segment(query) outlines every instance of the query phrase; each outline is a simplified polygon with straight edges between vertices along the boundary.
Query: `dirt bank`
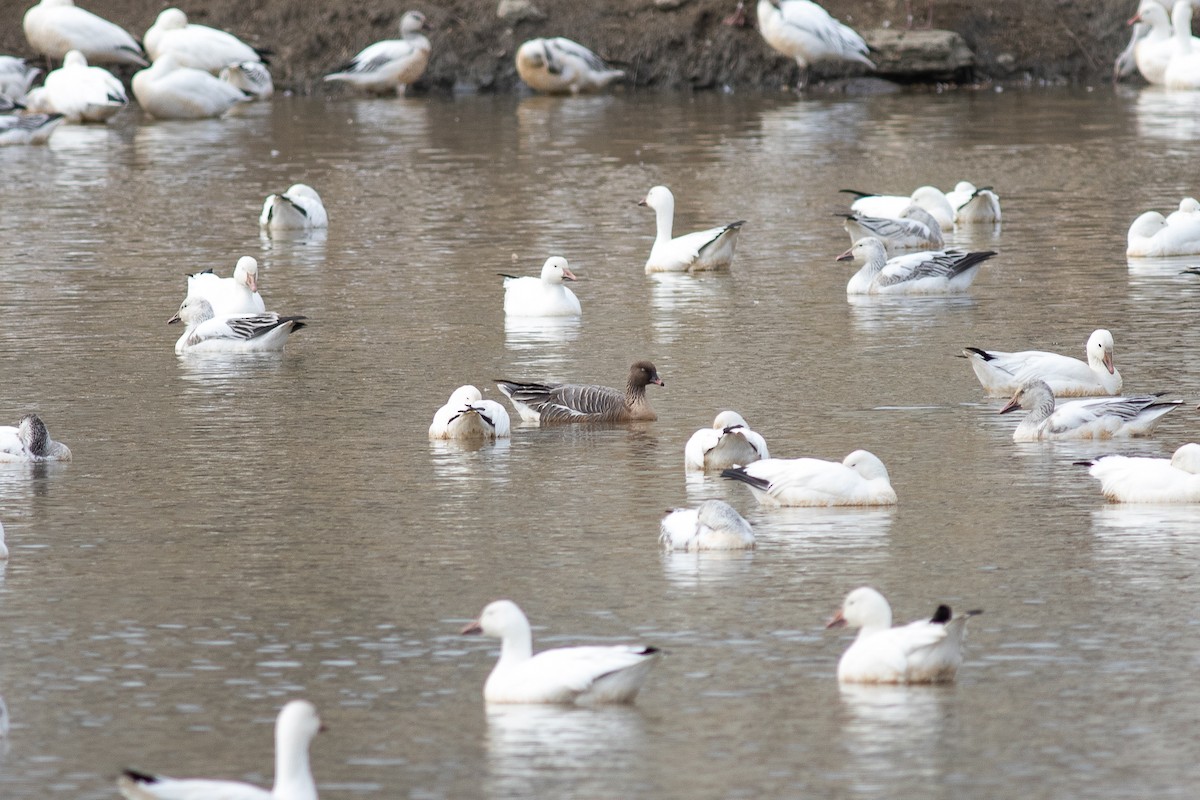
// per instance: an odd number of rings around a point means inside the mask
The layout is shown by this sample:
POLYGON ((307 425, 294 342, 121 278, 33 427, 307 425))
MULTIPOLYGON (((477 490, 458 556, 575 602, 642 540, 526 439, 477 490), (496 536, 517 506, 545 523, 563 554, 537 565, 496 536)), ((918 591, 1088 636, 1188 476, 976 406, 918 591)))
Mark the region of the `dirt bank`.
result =
MULTIPOLYGON (((374 40, 395 37, 400 16, 410 5, 425 12, 437 30, 429 34, 434 47, 428 71, 418 88, 444 92, 452 89, 509 92, 519 85, 512 59, 517 45, 536 36, 566 35, 625 65, 635 85, 665 88, 769 88, 790 84, 796 77, 796 65, 769 50, 753 26, 753 0, 746 4, 751 27, 736 28, 721 23, 735 10, 736 0, 685 0, 675 10, 659 10, 652 0, 605 0, 589 4, 574 0, 532 0, 544 18, 508 23, 496 17, 497 0, 451 0, 434 5, 416 0, 341 0, 334 2, 295 0, 249 3, 244 0, 187 0, 179 3, 193 21, 227 29, 256 46, 273 48, 272 70, 278 86, 309 92, 319 88, 321 75, 374 40)), ((1036 80, 1093 82, 1106 79, 1128 35, 1125 23, 1137 4, 1132 0, 912 0, 919 18, 932 1, 935 27, 959 31, 978 56, 977 80, 1036 80)), ((858 29, 905 25, 904 0, 830 0, 823 4, 837 17, 858 29)), ((168 3, 140 0, 79 0, 79 4, 141 35, 168 3)), ((32 56, 19 25, 29 1, 0 0, 0 53, 32 56)))

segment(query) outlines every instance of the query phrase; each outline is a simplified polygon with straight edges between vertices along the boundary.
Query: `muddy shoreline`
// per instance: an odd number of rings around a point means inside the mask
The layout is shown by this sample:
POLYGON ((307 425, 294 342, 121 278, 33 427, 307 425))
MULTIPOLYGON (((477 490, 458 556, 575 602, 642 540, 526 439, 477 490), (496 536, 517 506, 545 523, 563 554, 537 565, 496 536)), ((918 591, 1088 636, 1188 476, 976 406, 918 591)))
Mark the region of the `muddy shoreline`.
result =
MULTIPOLYGON (((667 89, 772 89, 791 85, 798 75, 794 63, 768 49, 754 26, 753 2, 748 3, 749 28, 722 24, 736 8, 735 0, 684 0, 672 10, 659 9, 653 0, 614 0, 586 4, 570 0, 532 0, 541 17, 506 21, 498 18, 496 0, 451 0, 434 5, 408 0, 402 3, 359 0, 331 3, 274 0, 270 3, 247 3, 236 0, 196 0, 180 4, 192 21, 227 29, 255 46, 273 50, 271 67, 277 87, 303 93, 338 91, 321 83, 321 76, 372 41, 395 37, 399 18, 409 6, 423 10, 437 30, 429 34, 433 47, 428 71, 416 88, 423 91, 508 92, 521 90, 512 58, 521 41, 540 36, 564 35, 577 40, 623 66, 628 73, 627 86, 667 89)), ((977 56, 974 82, 1097 83, 1109 80, 1114 59, 1127 41, 1126 19, 1134 12, 1135 0, 1001 0, 932 0, 934 27, 959 32, 977 56)), ((858 29, 905 26, 904 0, 829 0, 824 4, 832 14, 858 29)), ((79 0, 80 5, 113 21, 140 37, 167 3, 132 0, 79 0)), ((21 18, 31 3, 6 0, 0 13, 0 53, 32 57, 21 30, 21 18)), ((923 22, 928 0, 912 0, 917 17, 923 22)))

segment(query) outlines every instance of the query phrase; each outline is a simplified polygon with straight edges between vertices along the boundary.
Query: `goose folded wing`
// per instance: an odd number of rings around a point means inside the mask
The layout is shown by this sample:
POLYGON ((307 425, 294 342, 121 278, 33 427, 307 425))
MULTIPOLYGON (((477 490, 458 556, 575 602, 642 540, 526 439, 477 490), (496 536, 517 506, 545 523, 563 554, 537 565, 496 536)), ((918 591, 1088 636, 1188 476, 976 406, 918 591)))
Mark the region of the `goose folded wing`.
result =
POLYGON ((607 65, 597 54, 585 47, 569 39, 559 37, 548 40, 548 47, 556 51, 558 55, 570 56, 580 59, 592 70, 601 71, 608 69, 607 65))

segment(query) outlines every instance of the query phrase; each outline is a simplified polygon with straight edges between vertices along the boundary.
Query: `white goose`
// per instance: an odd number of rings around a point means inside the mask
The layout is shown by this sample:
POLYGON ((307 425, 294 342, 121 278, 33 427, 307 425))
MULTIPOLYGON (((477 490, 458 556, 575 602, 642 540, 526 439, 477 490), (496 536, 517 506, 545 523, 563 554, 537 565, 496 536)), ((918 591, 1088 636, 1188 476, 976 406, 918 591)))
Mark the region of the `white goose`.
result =
POLYGON ((199 297, 187 297, 176 314, 167 323, 183 322, 187 328, 176 342, 175 352, 180 355, 187 353, 222 353, 277 352, 283 350, 289 333, 305 326, 305 316, 282 317, 274 312, 250 315, 236 315, 216 318, 208 301, 199 297))
POLYGON ((1174 5, 1171 17, 1174 30, 1173 50, 1164 73, 1163 83, 1168 89, 1184 89, 1189 90, 1200 89, 1200 44, 1191 34, 1191 26, 1193 13, 1191 0, 1178 0, 1174 5))
POLYGON ((723 470, 721 476, 747 484, 760 504, 773 507, 784 506, 863 506, 894 505, 898 498, 891 485, 887 469, 879 458, 864 449, 851 452, 841 463, 812 458, 785 459, 773 458, 760 460, 746 466, 723 470))
POLYGON ((0 98, 14 102, 20 102, 29 91, 33 82, 42 70, 28 65, 25 59, 0 54, 0 98))
POLYGON ((1173 219, 1170 223, 1158 211, 1147 211, 1139 216, 1132 224, 1128 232, 1126 256, 1131 257, 1166 257, 1200 255, 1200 215, 1172 215, 1173 219))
POLYGON ((1085 346, 1087 362, 1050 352, 1040 351, 1002 352, 969 347, 962 351, 987 394, 994 396, 1010 396, 1029 380, 1038 379, 1045 381, 1055 396, 1076 396, 1117 395, 1124 384, 1113 360, 1114 346, 1112 335, 1108 330, 1098 329, 1089 336, 1085 346))
POLYGON ((53 132, 65 119, 60 114, 22 113, 20 114, 0 114, 0 146, 38 144, 45 144, 53 132))
POLYGON ((1138 7, 1137 12, 1129 23, 1144 26, 1145 31, 1133 46, 1134 62, 1139 72, 1148 83, 1160 85, 1164 83, 1166 69, 1175 51, 1175 45, 1172 25, 1166 9, 1158 0, 1142 0, 1138 7))
POLYGON ((273 789, 268 790, 249 784, 227 780, 178 779, 126 770, 118 780, 118 789, 127 800, 269 800, 317 800, 318 796, 310 765, 309 748, 312 740, 323 728, 314 706, 306 700, 293 700, 284 705, 277 717, 275 728, 275 777, 273 789))
POLYGON ((848 282, 846 292, 850 295, 881 294, 946 294, 966 291, 974 280, 982 263, 997 254, 993 251, 966 252, 955 250, 929 251, 897 256, 889 259, 883 243, 874 237, 867 237, 857 241, 852 247, 837 257, 836 261, 852 261, 863 266, 848 282))
POLYGON ((795 60, 801 71, 798 87, 803 88, 807 82, 811 65, 818 62, 835 61, 857 63, 874 70, 875 65, 868 57, 869 48, 857 32, 835 19, 822 7, 808 0, 758 0, 757 11, 760 33, 765 41, 778 52, 795 60))
POLYGON ((258 262, 252 257, 244 256, 238 259, 232 278, 220 278, 211 269, 188 276, 188 289, 187 296, 204 298, 209 302, 215 316, 220 317, 239 314, 253 314, 265 312, 265 304, 258 290, 257 278, 258 274, 258 262))
POLYGON ((945 245, 940 226, 935 218, 921 207, 910 204, 897 218, 887 217, 874 217, 856 213, 845 215, 844 228, 850 236, 852 244, 862 238, 873 237, 882 241, 889 255, 896 251, 913 250, 941 250, 945 245))
POLYGON ((128 32, 111 22, 76 6, 72 0, 43 0, 26 11, 23 20, 23 27, 26 38, 34 51, 51 59, 60 60, 71 50, 79 50, 92 64, 130 64, 142 66, 147 65, 142 48, 128 32))
POLYGON ((550 93, 577 93, 598 90, 626 75, 622 70, 610 69, 600 57, 584 46, 566 37, 532 39, 525 42, 518 48, 515 59, 518 76, 535 91, 550 93))
MULTIPOLYGON (((3 738, 8 732, 7 710, 3 705, 3 699, 0 697, 0 738, 3 738)), ((0 561, 6 561, 9 557, 9 550, 6 543, 3 523, 0 521, 0 561)))
POLYGON ((380 41, 370 45, 334 73, 325 76, 324 81, 340 81, 349 83, 366 92, 403 94, 407 86, 420 78, 426 68, 431 50, 430 41, 420 32, 429 29, 424 15, 417 11, 407 11, 400 20, 401 39, 380 41))
POLYGON ((462 634, 482 634, 501 639, 501 656, 484 685, 484 700, 494 703, 522 703, 591 704, 632 702, 657 659, 659 652, 656 648, 637 646, 592 646, 557 648, 533 655, 531 628, 525 615, 513 601, 499 600, 486 605, 478 619, 463 629, 462 634))
POLYGON ((504 310, 507 315, 526 317, 549 317, 580 316, 581 306, 575 294, 563 284, 563 280, 576 281, 576 277, 570 269, 565 258, 555 256, 546 260, 539 277, 518 277, 504 274, 504 310))
POLYGON ((495 401, 483 399, 480 391, 473 385, 464 385, 455 390, 450 396, 447 403, 436 412, 428 432, 429 439, 489 439, 510 437, 510 418, 505 408, 495 401))
POLYGON ((840 192, 855 195, 857 199, 851 205, 851 210, 857 213, 877 217, 900 218, 910 205, 915 205, 923 209, 934 217, 943 232, 954 228, 955 211, 942 191, 932 186, 926 185, 917 188, 910 196, 879 195, 852 190, 840 190, 840 192))
POLYGON ((949 606, 940 605, 931 619, 918 621, 893 628, 890 603, 876 589, 861 586, 847 595, 841 608, 827 624, 827 628, 847 627, 860 629, 858 635, 839 660, 837 675, 839 682, 878 684, 923 684, 953 682, 962 661, 962 648, 968 618, 983 613, 976 610, 954 617, 949 606))
POLYGON ((1126 503, 1200 503, 1200 444, 1190 443, 1178 448, 1170 459, 1116 455, 1102 457, 1090 463, 1089 473, 1101 482, 1102 492, 1109 500, 1126 503))
POLYGON ((990 187, 979 188, 967 181, 959 181, 951 192, 946 193, 946 198, 955 211, 955 224, 992 224, 1001 222, 1001 211, 999 198, 990 187))
POLYGON ((132 89, 138 102, 146 112, 159 119, 198 119, 220 116, 239 103, 254 99, 249 94, 204 71, 181 65, 174 54, 168 53, 161 56, 148 68, 137 72, 132 78, 132 89))
POLYGON ((26 414, 21 418, 16 426, 0 426, 0 462, 32 462, 69 461, 72 457, 71 451, 66 445, 51 439, 46 426, 37 414, 26 414))
POLYGON ((259 224, 269 230, 327 228, 328 224, 327 212, 318 193, 306 184, 294 184, 283 194, 271 194, 266 198, 260 215, 259 224))
POLYGON ((256 61, 246 61, 224 67, 219 74, 220 80, 224 81, 250 95, 257 100, 265 100, 273 96, 274 88, 272 77, 268 69, 263 63, 256 61))
POLYGON ((75 49, 66 53, 62 67, 48 74, 43 85, 29 94, 27 106, 30 110, 48 113, 62 114, 67 122, 74 123, 91 122, 105 122, 127 105, 128 100, 123 84, 104 68, 89 66, 84 55, 75 49))
POLYGON ((715 471, 748 464, 770 457, 766 442, 762 436, 749 428, 745 420, 736 412, 727 409, 716 416, 711 427, 699 429, 691 436, 685 446, 684 458, 686 471, 715 471))
POLYGON ((1056 407, 1054 396, 1045 381, 1034 379, 1025 384, 998 413, 1005 414, 1022 408, 1029 411, 1013 433, 1013 441, 1021 442, 1067 439, 1098 439, 1149 436, 1162 417, 1182 403, 1178 400, 1161 400, 1158 396, 1108 397, 1066 402, 1056 407))
POLYGON ((750 549, 755 547, 755 536, 749 523, 728 504, 721 500, 708 499, 695 509, 671 509, 660 523, 660 542, 668 549, 689 551, 750 549))
POLYGON ((661 272, 692 272, 726 268, 731 265, 736 247, 738 233, 745 221, 741 220, 716 228, 672 238, 673 220, 675 203, 673 194, 666 186, 654 186, 638 205, 650 207, 656 214, 657 235, 645 267, 646 274, 661 272))
POLYGON ((1200 212, 1200 202, 1194 198, 1190 197, 1184 197, 1180 202, 1177 210, 1167 215, 1166 220, 1168 225, 1181 223, 1189 220, 1196 219, 1200 212))
POLYGON ((173 53, 180 65, 204 71, 215 75, 227 66, 244 62, 261 62, 261 55, 257 50, 225 31, 202 25, 189 23, 186 13, 177 8, 167 8, 160 12, 154 24, 146 31, 143 41, 147 53, 154 62, 167 53, 173 53))

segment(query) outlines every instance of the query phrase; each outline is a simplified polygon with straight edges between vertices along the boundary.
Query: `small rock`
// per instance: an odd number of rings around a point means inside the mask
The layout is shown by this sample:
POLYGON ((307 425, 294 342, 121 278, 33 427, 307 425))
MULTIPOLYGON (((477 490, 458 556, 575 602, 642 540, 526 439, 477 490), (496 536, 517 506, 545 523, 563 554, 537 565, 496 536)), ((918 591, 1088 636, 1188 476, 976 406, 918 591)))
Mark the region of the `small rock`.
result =
POLYGON ((686 4, 689 0, 654 0, 654 4, 657 9, 667 11, 674 10, 686 4))
POLYGON ((873 29, 862 33, 871 50, 870 56, 877 66, 874 74, 904 80, 960 80, 969 75, 975 64, 975 56, 961 36, 955 32, 944 30, 915 30, 873 29))
POLYGON ((526 20, 540 20, 546 17, 530 0, 500 0, 497 12, 498 18, 511 22, 526 20))

